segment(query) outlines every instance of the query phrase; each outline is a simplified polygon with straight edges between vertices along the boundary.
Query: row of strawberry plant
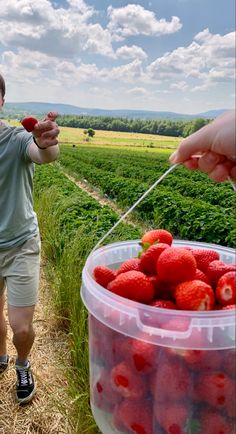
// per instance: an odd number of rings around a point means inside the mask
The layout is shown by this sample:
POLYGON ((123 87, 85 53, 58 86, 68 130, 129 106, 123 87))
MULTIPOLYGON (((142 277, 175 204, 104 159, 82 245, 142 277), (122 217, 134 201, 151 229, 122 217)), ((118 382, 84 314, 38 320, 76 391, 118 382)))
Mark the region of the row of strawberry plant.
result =
MULTIPOLYGON (((67 147, 63 147, 61 155, 61 163, 77 173, 81 168, 81 163, 92 166, 105 171, 111 172, 117 176, 121 176, 127 178, 138 179, 139 181, 146 182, 150 185, 156 181, 164 172, 169 166, 166 157, 164 162, 162 153, 159 162, 158 155, 154 155, 155 159, 149 165, 147 161, 137 162, 137 153, 129 153, 129 160, 127 157, 127 150, 123 157, 121 152, 112 154, 111 149, 104 153, 99 149, 85 150, 82 148, 74 150, 67 147), (131 166, 131 157, 132 159, 132 169, 131 166)), ((165 179, 163 184, 177 191, 185 197, 200 198, 208 203, 231 209, 236 205, 235 195, 229 183, 220 184, 216 184, 209 180, 207 176, 199 172, 190 172, 180 166, 173 174, 165 179)))
MULTIPOLYGON (((225 208, 213 205, 197 198, 185 197, 172 187, 160 185, 138 206, 136 213, 139 218, 153 226, 161 226, 172 231, 175 236, 184 239, 218 243, 224 245, 235 246, 235 211, 231 208, 225 208)), ((100 189, 102 193, 117 201, 123 207, 129 207, 146 191, 149 186, 147 183, 142 183, 138 180, 119 177, 113 174, 77 160, 72 164, 69 165, 69 169, 80 179, 86 178, 92 185, 100 189)))
MULTIPOLYGON (((81 190, 61 173, 55 165, 47 165, 36 169, 35 178, 35 195, 38 196, 46 189, 53 187, 57 190, 57 197, 59 202, 55 203, 59 216, 59 220, 61 233, 62 247, 64 238, 72 237, 74 232, 80 225, 85 225, 88 232, 96 232, 97 241, 115 224, 118 219, 118 215, 107 206, 102 206, 93 198, 81 190)), ((140 230, 130 225, 124 224, 120 224, 117 229, 116 235, 124 237, 124 241, 131 238, 137 238, 140 234, 140 230), (130 229, 127 231, 127 226, 130 229)))

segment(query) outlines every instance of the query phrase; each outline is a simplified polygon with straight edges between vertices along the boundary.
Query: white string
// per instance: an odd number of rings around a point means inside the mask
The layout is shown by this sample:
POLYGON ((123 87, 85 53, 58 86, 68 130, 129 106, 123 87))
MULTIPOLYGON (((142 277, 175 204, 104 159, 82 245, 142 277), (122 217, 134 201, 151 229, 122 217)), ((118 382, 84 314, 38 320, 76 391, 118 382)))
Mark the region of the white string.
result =
POLYGON ((229 176, 228 179, 234 191, 235 193, 236 191, 236 183, 234 183, 234 182, 229 176))
POLYGON ((95 246, 92 251, 92 252, 98 248, 101 244, 113 231, 134 209, 159 183, 171 172, 178 166, 179 166, 179 163, 172 165, 153 185, 141 196, 125 214, 118 220, 115 224, 100 240, 95 246))

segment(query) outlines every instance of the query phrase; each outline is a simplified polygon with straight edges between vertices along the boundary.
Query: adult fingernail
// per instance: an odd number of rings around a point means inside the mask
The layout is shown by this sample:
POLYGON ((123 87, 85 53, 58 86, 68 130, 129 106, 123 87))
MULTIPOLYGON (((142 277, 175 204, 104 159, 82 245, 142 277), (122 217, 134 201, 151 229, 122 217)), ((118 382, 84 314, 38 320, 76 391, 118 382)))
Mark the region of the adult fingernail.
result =
POLYGON ((169 157, 169 161, 172 163, 176 163, 178 160, 178 151, 176 151, 169 157))

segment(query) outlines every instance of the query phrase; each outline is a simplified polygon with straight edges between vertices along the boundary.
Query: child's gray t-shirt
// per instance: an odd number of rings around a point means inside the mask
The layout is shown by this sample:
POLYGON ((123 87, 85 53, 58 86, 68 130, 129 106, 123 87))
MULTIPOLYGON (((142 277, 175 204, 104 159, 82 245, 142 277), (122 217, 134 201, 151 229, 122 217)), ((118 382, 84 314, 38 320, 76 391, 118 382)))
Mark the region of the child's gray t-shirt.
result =
POLYGON ((32 197, 33 189, 34 164, 30 159, 28 153, 28 147, 32 140, 32 135, 28 133, 21 127, 11 127, 0 122, 0 250, 8 249, 22 244, 28 239, 32 237, 38 233, 38 224, 36 215, 33 209, 33 201, 32 197))

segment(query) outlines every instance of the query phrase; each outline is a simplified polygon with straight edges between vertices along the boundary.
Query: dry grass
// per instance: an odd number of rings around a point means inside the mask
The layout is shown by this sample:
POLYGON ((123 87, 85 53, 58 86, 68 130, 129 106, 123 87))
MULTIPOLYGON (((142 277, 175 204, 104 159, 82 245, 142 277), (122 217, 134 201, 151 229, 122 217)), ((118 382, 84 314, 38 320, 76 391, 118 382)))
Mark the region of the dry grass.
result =
POLYGON ((10 366, 5 375, 0 378, 0 434, 76 434, 70 421, 70 411, 72 404, 67 393, 68 384, 66 377, 66 367, 70 362, 69 358, 68 339, 66 335, 59 329, 57 319, 55 315, 50 309, 50 291, 42 271, 41 276, 40 301, 37 307, 34 321, 34 325, 36 333, 36 339, 30 357, 32 367, 37 384, 37 393, 32 402, 24 406, 19 406, 15 401, 15 383, 16 379, 14 366, 15 350, 11 342, 11 334, 8 327, 8 352, 10 355, 10 366))

